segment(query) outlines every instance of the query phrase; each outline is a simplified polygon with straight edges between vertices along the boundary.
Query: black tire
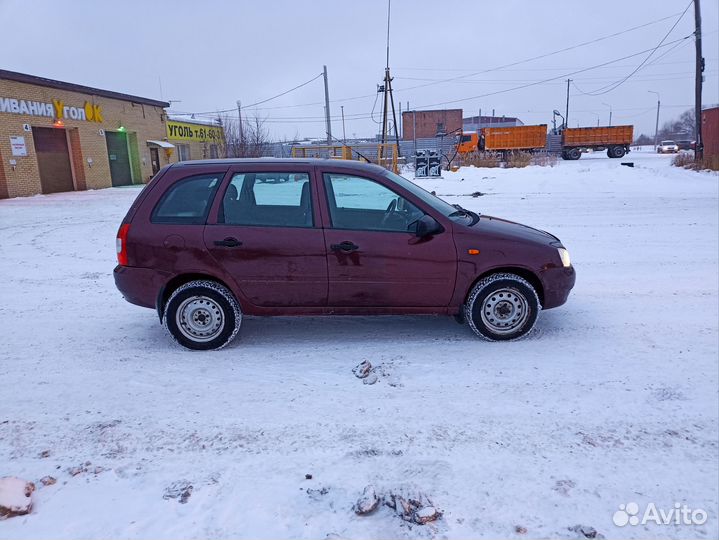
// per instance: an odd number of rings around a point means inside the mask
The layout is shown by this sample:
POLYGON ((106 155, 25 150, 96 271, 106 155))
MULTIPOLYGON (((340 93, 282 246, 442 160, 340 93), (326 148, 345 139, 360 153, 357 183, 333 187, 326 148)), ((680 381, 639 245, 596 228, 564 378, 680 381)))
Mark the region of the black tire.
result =
POLYGON ((566 152, 564 151, 562 151, 561 154, 561 158, 564 160, 569 160, 569 158, 566 152))
POLYGON ((184 347, 194 350, 218 350, 231 342, 239 331, 242 319, 241 309, 233 295, 225 286, 211 280, 197 280, 186 283, 175 290, 166 303, 163 315, 163 324, 174 340, 184 347))
POLYGON ((613 158, 620 158, 624 156, 626 152, 624 147, 622 146, 612 146, 607 149, 607 153, 608 157, 613 158))
POLYGON ((482 279, 475 285, 470 293, 465 306, 465 317, 470 327, 478 336, 491 341, 504 341, 518 339, 523 337, 532 330, 537 320, 541 305, 536 292, 532 285, 524 279, 514 274, 508 273, 497 273, 482 279))
POLYGON ((572 160, 576 160, 580 159, 581 155, 581 152, 579 148, 571 148, 566 151, 567 157, 567 159, 572 160))

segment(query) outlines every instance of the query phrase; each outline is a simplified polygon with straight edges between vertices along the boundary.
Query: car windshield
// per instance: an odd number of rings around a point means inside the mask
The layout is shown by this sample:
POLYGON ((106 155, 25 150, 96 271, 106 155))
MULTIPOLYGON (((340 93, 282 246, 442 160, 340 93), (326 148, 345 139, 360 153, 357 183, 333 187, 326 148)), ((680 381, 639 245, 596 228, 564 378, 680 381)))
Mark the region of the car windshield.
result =
POLYGON ((458 205, 452 205, 448 203, 403 177, 388 170, 385 176, 417 197, 425 203, 452 220, 472 225, 478 221, 478 214, 464 209, 458 205))
POLYGON ((662 141, 661 145, 674 145, 675 143, 674 141, 670 140, 665 140, 667 141, 662 141))

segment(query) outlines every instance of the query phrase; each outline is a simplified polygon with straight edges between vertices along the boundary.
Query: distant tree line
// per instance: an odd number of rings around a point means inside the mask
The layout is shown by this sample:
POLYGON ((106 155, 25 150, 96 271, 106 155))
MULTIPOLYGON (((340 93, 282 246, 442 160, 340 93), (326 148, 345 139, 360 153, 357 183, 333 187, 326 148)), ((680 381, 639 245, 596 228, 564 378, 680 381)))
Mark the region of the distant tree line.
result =
MULTIPOLYGON (((657 133, 657 141, 668 140, 695 140, 695 113, 694 109, 689 109, 681 114, 678 118, 664 123, 657 133)), ((635 145, 650 145, 654 144, 654 133, 648 134, 641 133, 635 140, 635 145)))

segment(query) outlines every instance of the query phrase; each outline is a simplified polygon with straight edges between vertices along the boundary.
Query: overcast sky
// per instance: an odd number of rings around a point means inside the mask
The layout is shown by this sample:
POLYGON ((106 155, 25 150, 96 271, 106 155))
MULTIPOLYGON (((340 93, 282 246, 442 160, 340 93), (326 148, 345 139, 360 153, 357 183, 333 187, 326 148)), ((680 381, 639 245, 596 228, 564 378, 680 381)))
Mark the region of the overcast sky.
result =
MULTIPOLYGON (((341 104, 344 108, 347 137, 372 135, 379 129, 371 117, 378 82, 384 77, 387 0, 236 1, 126 0, 121 2, 42 0, 0 0, 0 50, 4 51, 1 68, 147 97, 174 100, 172 110, 199 113, 234 108, 237 100, 249 106, 314 78, 327 64, 334 136, 342 137, 341 104)), ((465 117, 478 113, 517 116, 527 124, 551 123, 553 108, 565 112, 566 77, 572 78, 569 126, 607 124, 611 105, 614 124, 634 124, 637 132, 653 134, 656 106, 654 91, 661 93, 663 123, 694 105, 694 44, 692 38, 659 48, 641 70, 616 88, 611 88, 638 67, 653 47, 657 46, 688 5, 688 0, 605 0, 598 2, 567 0, 392 0, 390 63, 397 107, 424 108, 463 108, 465 117), (587 45, 574 46, 648 23, 645 27, 587 45), (570 47, 576 48, 502 69, 495 69, 570 47), (570 74, 631 55, 636 55, 596 69, 570 74), (509 89, 557 77, 550 81, 516 90, 509 89), (601 96, 586 95, 610 89, 601 96)), ((245 112, 264 117, 273 137, 324 136, 323 86, 321 77, 298 90, 245 112)), ((704 103, 719 103, 718 0, 702 0, 705 69, 704 103)), ((692 5, 664 43, 671 43, 694 32, 694 13, 692 5)), ((374 119, 380 120, 381 100, 376 103, 374 119)))

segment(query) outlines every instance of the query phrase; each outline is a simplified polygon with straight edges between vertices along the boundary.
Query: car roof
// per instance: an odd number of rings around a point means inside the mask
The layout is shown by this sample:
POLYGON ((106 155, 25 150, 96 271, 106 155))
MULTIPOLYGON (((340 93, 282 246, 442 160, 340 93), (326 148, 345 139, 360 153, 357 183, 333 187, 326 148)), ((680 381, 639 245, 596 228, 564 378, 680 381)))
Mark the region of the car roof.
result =
POLYGON ((284 158, 263 157, 259 158, 236 158, 214 159, 183 161, 171 164, 170 168, 178 168, 208 166, 226 165, 230 166, 237 165, 295 165, 300 164, 314 166, 339 168, 357 171, 371 171, 377 173, 385 172, 386 169, 376 164, 350 160, 319 158, 284 158))

